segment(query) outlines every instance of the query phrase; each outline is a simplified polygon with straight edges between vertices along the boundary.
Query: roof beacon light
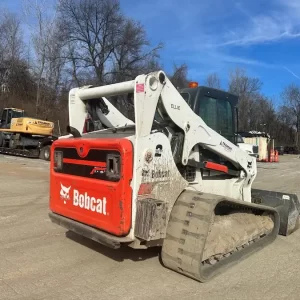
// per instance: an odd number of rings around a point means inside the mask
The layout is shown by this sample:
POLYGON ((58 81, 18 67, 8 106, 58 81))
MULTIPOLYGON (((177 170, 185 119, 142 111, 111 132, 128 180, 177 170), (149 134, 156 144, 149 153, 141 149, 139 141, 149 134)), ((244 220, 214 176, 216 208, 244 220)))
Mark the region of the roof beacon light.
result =
POLYGON ((189 88, 194 88, 198 87, 198 82, 190 82, 189 84, 189 88))

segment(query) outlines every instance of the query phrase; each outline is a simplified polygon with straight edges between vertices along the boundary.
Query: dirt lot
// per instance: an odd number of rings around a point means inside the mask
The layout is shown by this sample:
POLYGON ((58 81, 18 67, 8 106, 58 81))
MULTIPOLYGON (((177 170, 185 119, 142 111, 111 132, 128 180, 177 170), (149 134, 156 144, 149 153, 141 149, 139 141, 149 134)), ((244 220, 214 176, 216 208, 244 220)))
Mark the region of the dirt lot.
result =
MULTIPOLYGON (((18 158, 0 155, 0 300, 20 299, 24 300, 45 299, 65 300, 74 299, 125 299, 187 299, 232 300, 236 299, 251 300, 299 299, 300 291, 300 230, 287 238, 281 236, 271 245, 208 283, 202 284, 180 275, 161 266, 157 257, 158 249, 144 250, 125 249, 122 251, 109 249, 72 234, 66 235, 65 230, 51 223, 48 218, 48 162, 18 158)), ((296 193, 300 196, 300 160, 295 156, 280 156, 280 163, 266 164, 259 164, 259 172, 254 187, 296 193)))

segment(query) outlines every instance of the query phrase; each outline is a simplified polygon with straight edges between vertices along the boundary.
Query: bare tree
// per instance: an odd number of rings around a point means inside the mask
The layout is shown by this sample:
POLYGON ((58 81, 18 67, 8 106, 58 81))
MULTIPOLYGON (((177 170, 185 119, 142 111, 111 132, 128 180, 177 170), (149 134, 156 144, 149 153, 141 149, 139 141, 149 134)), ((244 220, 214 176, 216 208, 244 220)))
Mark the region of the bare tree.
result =
POLYGON ((209 74, 206 79, 205 84, 207 86, 213 88, 220 89, 221 87, 220 80, 219 76, 215 73, 211 73, 213 74, 209 74))
MULTIPOLYGON (((157 47, 151 48, 144 27, 138 22, 131 19, 123 18, 122 23, 122 29, 119 33, 119 36, 115 36, 115 45, 112 54, 112 58, 113 66, 110 73, 109 70, 105 76, 105 82, 117 82, 131 80, 140 74, 151 72, 159 69, 158 61, 159 55, 158 51, 162 48, 162 44, 159 44, 157 47)), ((120 109, 128 117, 133 120, 134 116, 133 103, 127 99, 129 98, 120 96, 111 98, 110 101, 120 109)))
POLYGON ((185 64, 179 65, 174 64, 173 66, 173 70, 172 74, 169 75, 170 79, 170 80, 175 87, 178 88, 183 88, 188 86, 188 83, 189 81, 187 77, 188 71, 188 66, 185 64))
POLYGON ((292 108, 283 104, 283 105, 280 106, 277 113, 278 117, 278 120, 284 124, 291 128, 295 126, 296 124, 296 118, 294 113, 293 112, 292 108))
POLYGON ((253 130, 266 131, 275 139, 277 144, 289 144, 293 139, 293 126, 297 124, 297 107, 298 99, 300 105, 300 89, 290 86, 284 90, 283 97, 285 100, 285 104, 276 113, 272 100, 263 95, 261 91, 262 82, 257 78, 249 77, 243 69, 237 69, 230 73, 229 84, 229 91, 239 96, 239 122, 240 126, 239 130, 244 131, 253 130))
POLYGON ((35 58, 34 62, 32 66, 33 70, 37 79, 36 96, 36 116, 40 115, 39 114, 39 110, 41 93, 41 89, 46 66, 46 49, 49 42, 49 33, 51 30, 52 20, 49 20, 46 15, 46 4, 44 0, 39 3, 35 1, 27 0, 25 3, 25 8, 24 12, 26 17, 33 18, 36 22, 33 28, 31 28, 31 36, 35 53, 35 58))
POLYGON ((120 5, 118 0, 60 0, 58 6, 58 10, 62 27, 67 35, 67 52, 66 56, 69 61, 69 69, 74 81, 79 85, 86 81, 86 76, 88 76, 89 82, 93 82, 93 76, 96 80, 96 83, 100 85, 121 80, 130 79, 136 76, 137 72, 148 71, 149 61, 158 59, 158 51, 161 47, 161 45, 151 48, 146 36, 146 32, 141 24, 131 19, 125 17, 120 10, 120 5))
POLYGON ((55 12, 51 14, 47 14, 50 7, 48 1, 40 1, 26 0, 24 12, 26 16, 35 21, 33 26, 30 26, 32 43, 35 55, 32 66, 36 79, 36 116, 49 114, 49 105, 45 105, 46 103, 56 99, 59 87, 62 70, 64 66, 64 61, 61 54, 64 44, 64 32, 59 26, 55 12))
POLYGON ((298 147, 300 143, 299 134, 300 136, 300 87, 295 84, 291 84, 284 88, 284 89, 282 93, 282 97, 284 101, 285 107, 285 112, 288 113, 289 122, 293 123, 296 129, 296 136, 295 143, 298 147))
POLYGON ((259 94, 252 100, 252 104, 249 109, 249 128, 253 130, 264 131, 266 131, 272 135, 276 134, 276 126, 277 118, 276 114, 272 100, 264 96, 264 95, 259 94))
POLYGON ((14 14, 7 11, 2 14, 0 18, 0 48, 2 60, 8 61, 12 62, 20 59, 23 53, 24 45, 22 38, 22 34, 21 25, 20 19, 14 14))
POLYGON ((295 129, 296 119, 293 113, 291 108, 284 105, 284 104, 279 107, 279 108, 277 112, 276 137, 278 141, 279 144, 292 145, 294 145, 297 134, 295 129))
POLYGON ((243 69, 237 68, 231 72, 230 73, 229 87, 229 91, 241 96, 246 97, 251 97, 259 92, 262 86, 262 82, 257 78, 252 78, 247 75, 245 70, 243 69))
POLYGON ((20 19, 14 14, 6 10, 1 13, 0 19, 0 90, 1 98, 3 106, 8 105, 9 99, 13 98, 14 91, 19 89, 21 85, 21 80, 16 80, 18 74, 22 73, 23 66, 21 61, 23 53, 24 45, 22 38, 22 34, 21 25, 20 19))
POLYGON ((68 48, 71 52, 69 54, 69 58, 72 64, 74 76, 79 82, 79 73, 87 71, 94 74, 97 79, 98 84, 105 84, 105 77, 109 64, 111 64, 111 58, 115 45, 115 37, 119 36, 122 26, 122 18, 118 1, 113 0, 109 1, 101 0, 65 0, 58 3, 58 10, 61 23, 67 35, 68 48))
POLYGON ((253 78, 249 77, 243 69, 236 68, 235 70, 230 73, 229 80, 228 88, 229 92, 230 92, 239 96, 239 102, 238 106, 239 110, 239 126, 240 126, 239 130, 251 130, 251 123, 250 119, 255 117, 254 113, 256 113, 255 106, 255 102, 259 96, 260 90, 263 83, 257 78, 253 78))
POLYGON ((119 33, 119 36, 115 40, 113 52, 114 66, 111 73, 113 74, 112 81, 114 82, 132 79, 140 73, 151 72, 157 65, 157 60, 159 57, 158 51, 162 48, 162 43, 153 48, 150 48, 150 43, 147 38, 145 29, 140 23, 130 19, 123 18, 122 23, 122 29, 119 33), (146 46, 150 49, 144 51, 146 46))

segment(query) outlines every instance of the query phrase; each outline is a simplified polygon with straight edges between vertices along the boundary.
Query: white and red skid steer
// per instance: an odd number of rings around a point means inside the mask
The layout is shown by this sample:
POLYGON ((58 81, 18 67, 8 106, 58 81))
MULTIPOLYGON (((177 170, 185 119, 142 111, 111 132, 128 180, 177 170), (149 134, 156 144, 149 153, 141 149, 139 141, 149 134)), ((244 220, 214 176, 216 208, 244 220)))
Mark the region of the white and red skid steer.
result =
POLYGON ((137 76, 131 81, 98 87, 74 88, 69 93, 70 135, 54 142, 52 146, 50 172, 50 217, 53 222, 86 237, 113 248, 119 248, 122 243, 134 248, 145 248, 160 245, 162 262, 166 267, 202 282, 206 281, 252 253, 270 244, 279 234, 287 235, 298 229, 299 215, 299 203, 297 195, 251 189, 257 173, 256 160, 212 129, 195 113, 162 71, 137 76), (135 121, 130 121, 110 103, 106 97, 124 95, 133 94, 135 121), (97 119, 97 128, 92 132, 82 134, 87 111, 97 119))

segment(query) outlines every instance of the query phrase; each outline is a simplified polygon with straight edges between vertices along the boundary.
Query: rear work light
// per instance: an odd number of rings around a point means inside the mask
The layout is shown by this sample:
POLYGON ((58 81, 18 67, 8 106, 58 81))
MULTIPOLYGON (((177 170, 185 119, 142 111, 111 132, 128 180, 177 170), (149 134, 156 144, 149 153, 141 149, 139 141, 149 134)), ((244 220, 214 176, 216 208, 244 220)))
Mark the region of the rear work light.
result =
POLYGON ((55 149, 54 154, 54 170, 59 171, 61 171, 63 166, 63 152, 61 151, 56 151, 55 149))
POLYGON ((120 171, 121 166, 120 159, 120 155, 114 154, 109 154, 107 155, 106 164, 106 173, 107 177, 117 180, 121 178, 120 177, 121 169, 120 171))

